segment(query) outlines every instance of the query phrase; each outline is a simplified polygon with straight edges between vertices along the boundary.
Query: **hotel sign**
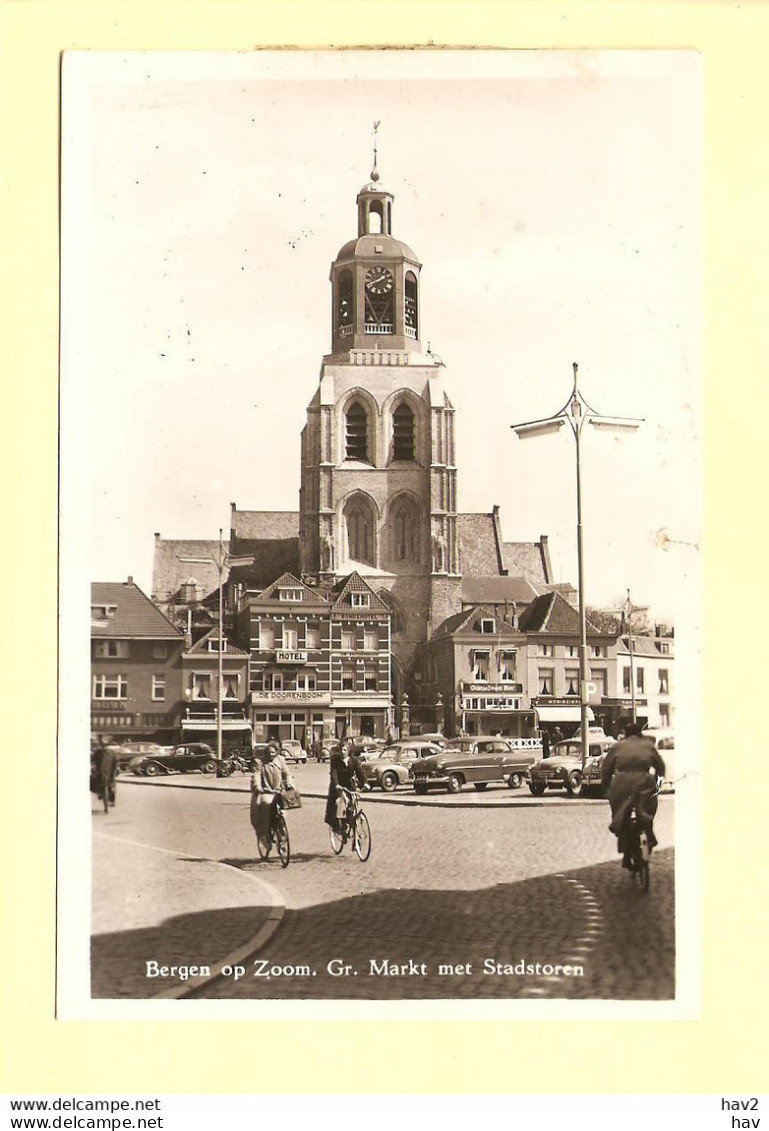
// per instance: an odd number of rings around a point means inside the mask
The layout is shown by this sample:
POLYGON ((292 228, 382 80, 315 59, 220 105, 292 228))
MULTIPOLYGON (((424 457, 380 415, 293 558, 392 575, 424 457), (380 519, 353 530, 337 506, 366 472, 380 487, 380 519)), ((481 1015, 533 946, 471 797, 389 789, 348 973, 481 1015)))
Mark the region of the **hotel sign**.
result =
POLYGON ((290 651, 278 650, 276 653, 276 662, 287 664, 303 664, 307 663, 308 654, 307 651, 290 651))

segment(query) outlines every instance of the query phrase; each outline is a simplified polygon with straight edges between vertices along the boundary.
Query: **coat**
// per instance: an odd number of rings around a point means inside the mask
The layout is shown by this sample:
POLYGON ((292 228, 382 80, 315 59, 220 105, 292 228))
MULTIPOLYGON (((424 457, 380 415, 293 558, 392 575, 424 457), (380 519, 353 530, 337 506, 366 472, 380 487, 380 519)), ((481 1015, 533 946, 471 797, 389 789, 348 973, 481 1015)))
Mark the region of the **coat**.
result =
POLYGON ((354 755, 350 755, 346 765, 339 751, 332 753, 330 760, 330 779, 325 812, 325 822, 329 825, 335 824, 336 818, 336 794, 339 787, 351 790, 364 787, 365 780, 359 759, 354 755))
POLYGON ((604 760, 602 767, 602 785, 608 796, 612 812, 611 831, 619 835, 633 806, 637 802, 641 816, 646 818, 650 832, 653 817, 657 809, 656 786, 656 776, 664 777, 665 771, 664 761, 651 742, 639 736, 632 736, 614 745, 604 760))

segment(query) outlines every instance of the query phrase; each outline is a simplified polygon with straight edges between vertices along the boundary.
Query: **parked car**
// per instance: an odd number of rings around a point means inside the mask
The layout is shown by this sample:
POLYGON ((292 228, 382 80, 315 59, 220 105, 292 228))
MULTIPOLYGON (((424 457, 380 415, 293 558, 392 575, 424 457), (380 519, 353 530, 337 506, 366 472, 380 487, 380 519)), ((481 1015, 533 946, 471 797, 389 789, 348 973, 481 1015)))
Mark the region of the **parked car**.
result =
POLYGON ((667 727, 649 727, 643 730, 643 737, 653 738, 657 749, 661 751, 666 750, 671 750, 675 748, 675 741, 673 728, 667 727))
POLYGON ((589 734, 588 745, 588 757, 583 772, 582 761, 582 744, 578 737, 555 743, 548 758, 539 760, 532 765, 529 772, 529 789, 534 796, 542 796, 547 789, 564 789, 569 796, 578 796, 584 789, 601 789, 601 768, 604 756, 615 743, 601 731, 602 739, 589 734))
POLYGON ((440 753, 440 748, 432 743, 424 742, 421 737, 410 741, 400 741, 389 746, 362 762, 363 773, 367 785, 371 788, 378 787, 387 792, 395 790, 399 784, 406 784, 411 777, 413 764, 423 758, 440 753))
POLYGON ((415 793, 424 794, 433 786, 444 786, 450 793, 458 793, 465 784, 471 783, 478 790, 485 790, 490 782, 506 782, 510 788, 518 788, 541 747, 539 741, 533 739, 519 740, 488 736, 474 736, 452 740, 439 752, 422 759, 412 767, 415 793))
POLYGON ((387 744, 382 740, 367 737, 365 738, 356 738, 348 740, 351 752, 359 758, 362 762, 379 756, 387 744))
POLYGON ((306 763, 308 758, 307 752, 298 740, 292 739, 281 740, 280 747, 281 753, 286 761, 291 761, 299 763, 306 763))
POLYGON ((120 745, 111 745, 109 748, 115 751, 119 770, 125 770, 138 755, 162 754, 168 752, 170 748, 154 742, 128 742, 120 745))
POLYGON ((216 772, 217 763, 213 749, 205 743, 184 743, 165 749, 160 753, 153 753, 137 756, 130 762, 129 767, 134 774, 145 776, 154 776, 161 772, 170 773, 199 771, 204 774, 212 774, 216 772))

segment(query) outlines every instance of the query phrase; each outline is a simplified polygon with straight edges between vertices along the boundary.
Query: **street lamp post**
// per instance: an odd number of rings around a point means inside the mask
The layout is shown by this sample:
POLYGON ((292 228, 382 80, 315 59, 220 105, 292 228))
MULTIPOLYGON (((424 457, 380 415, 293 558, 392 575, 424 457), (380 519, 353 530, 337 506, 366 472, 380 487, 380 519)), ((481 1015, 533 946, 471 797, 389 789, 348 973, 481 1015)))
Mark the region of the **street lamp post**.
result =
POLYGON ((579 660, 580 708, 580 724, 582 763, 584 767, 588 754, 588 735, 587 720, 588 702, 587 647, 584 582, 581 470, 581 441, 582 431, 586 422, 598 428, 616 431, 635 431, 641 423, 640 419, 603 416, 595 412, 587 403, 578 388, 578 364, 573 362, 573 389, 570 398, 559 412, 550 417, 511 426, 521 440, 559 431, 565 422, 570 425, 575 441, 576 467, 577 553, 578 581, 578 605, 580 628, 579 660))

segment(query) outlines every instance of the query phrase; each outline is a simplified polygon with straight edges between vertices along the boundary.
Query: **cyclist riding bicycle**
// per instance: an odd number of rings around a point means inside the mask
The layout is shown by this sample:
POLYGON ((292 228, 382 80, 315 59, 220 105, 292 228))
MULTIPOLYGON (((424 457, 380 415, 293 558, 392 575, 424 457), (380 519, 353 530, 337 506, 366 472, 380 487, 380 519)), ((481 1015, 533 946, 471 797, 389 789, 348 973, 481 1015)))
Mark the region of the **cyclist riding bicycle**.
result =
POLYGON ((629 723, 625 729, 625 739, 615 744, 608 753, 602 765, 601 775, 604 792, 608 794, 612 815, 610 829, 617 837, 617 851, 623 853, 623 867, 630 868, 630 859, 624 833, 626 821, 633 808, 636 807, 649 853, 658 843, 653 830, 653 819, 657 809, 658 778, 665 776, 665 765, 652 740, 642 737, 642 727, 636 723, 629 723))
POLYGON ((359 760, 351 751, 349 743, 343 741, 338 750, 331 753, 330 762, 330 779, 325 814, 325 823, 337 830, 346 817, 348 801, 343 790, 365 789, 365 777, 359 760))
POLYGON ((252 793, 255 799, 255 808, 254 827, 257 837, 264 848, 269 851, 270 841, 270 823, 272 819, 276 797, 282 787, 290 788, 294 785, 285 763, 276 743, 270 742, 265 750, 262 761, 255 761, 251 782, 252 793))

